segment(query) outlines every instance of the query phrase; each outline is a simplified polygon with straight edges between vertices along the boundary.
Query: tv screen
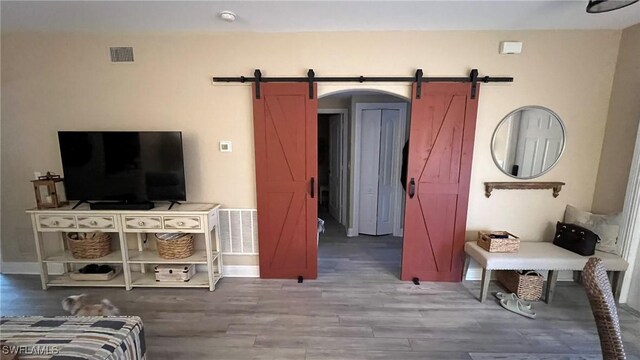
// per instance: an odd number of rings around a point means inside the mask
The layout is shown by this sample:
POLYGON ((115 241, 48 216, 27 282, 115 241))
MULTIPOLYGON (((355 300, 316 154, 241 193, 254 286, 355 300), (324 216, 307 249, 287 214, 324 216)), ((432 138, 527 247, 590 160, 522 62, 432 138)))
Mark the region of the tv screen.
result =
POLYGON ((109 132, 59 131, 58 135, 64 174, 64 183, 67 199, 88 201, 95 200, 106 201, 110 200, 140 202, 156 200, 177 201, 186 201, 186 196, 181 132, 135 132, 117 131, 109 132))

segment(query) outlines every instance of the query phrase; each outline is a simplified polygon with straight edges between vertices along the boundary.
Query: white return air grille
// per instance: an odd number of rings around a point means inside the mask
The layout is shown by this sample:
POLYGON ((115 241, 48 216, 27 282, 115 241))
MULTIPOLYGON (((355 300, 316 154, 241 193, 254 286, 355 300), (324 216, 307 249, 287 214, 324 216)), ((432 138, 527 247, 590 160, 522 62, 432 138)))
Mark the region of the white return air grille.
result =
POLYGON ((258 255, 257 209, 220 209, 218 214, 219 218, 219 233, 223 255, 258 255))

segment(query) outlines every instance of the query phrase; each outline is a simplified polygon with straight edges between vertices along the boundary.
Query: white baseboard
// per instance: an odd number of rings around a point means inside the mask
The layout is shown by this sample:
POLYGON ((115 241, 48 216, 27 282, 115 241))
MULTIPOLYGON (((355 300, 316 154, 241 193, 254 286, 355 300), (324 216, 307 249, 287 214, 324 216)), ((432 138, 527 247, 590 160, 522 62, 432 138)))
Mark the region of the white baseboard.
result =
MULTIPOLYGON (((39 268, 37 262, 3 262, 1 267, 3 274, 18 274, 39 275, 39 268)), ((224 277, 238 277, 259 278, 259 265, 223 265, 223 273, 224 277)), ((482 268, 470 267, 467 273, 466 280, 474 281, 482 279, 482 268)), ((62 264, 48 263, 49 274, 58 275, 65 273, 62 264)), ((558 281, 573 281, 572 271, 561 271, 558 277, 558 281)), ((201 271, 206 271, 206 268, 197 268, 201 271)), ((546 279, 546 272, 541 272, 546 279)))
MULTIPOLYGON (((255 278, 259 277, 259 265, 223 265, 223 277, 240 277, 255 278)), ((195 267, 198 272, 207 272, 207 265, 200 264, 195 267)))
MULTIPOLYGON (((40 271, 37 262, 2 262, 1 269, 3 274, 14 274, 35 275, 39 275, 40 271)), ((229 265, 227 266, 223 266, 223 275, 226 277, 259 277, 259 266, 255 265, 229 265)), ((65 273, 62 264, 56 263, 49 263, 48 268, 49 274, 54 275, 59 275, 65 273)), ((197 266, 199 271, 206 271, 206 267, 197 266)))
MULTIPOLYGON (((466 276, 465 280, 474 281, 481 280, 482 276, 482 268, 469 268, 466 276)), ((558 281, 573 281, 573 276, 572 271, 560 271, 558 277, 558 281)), ((546 280, 547 275, 547 271, 540 271, 540 272, 546 280)), ((495 270, 493 275, 492 273, 492 279, 495 279, 495 270)))
POLYGON ((223 265, 223 277, 242 277, 255 278, 259 277, 259 265, 223 265))
MULTIPOLYGON (((3 262, 1 268, 3 274, 17 274, 36 275, 40 275, 40 269, 37 262, 3 262)), ((64 273, 64 269, 62 264, 56 263, 47 263, 49 274, 54 275, 60 275, 64 273)))
POLYGON ((355 237, 359 235, 357 231, 353 228, 348 228, 347 231, 347 237, 355 237))
POLYGON ((469 268, 467 272, 466 276, 464 280, 473 281, 481 280, 482 276, 482 269, 478 268, 469 268))

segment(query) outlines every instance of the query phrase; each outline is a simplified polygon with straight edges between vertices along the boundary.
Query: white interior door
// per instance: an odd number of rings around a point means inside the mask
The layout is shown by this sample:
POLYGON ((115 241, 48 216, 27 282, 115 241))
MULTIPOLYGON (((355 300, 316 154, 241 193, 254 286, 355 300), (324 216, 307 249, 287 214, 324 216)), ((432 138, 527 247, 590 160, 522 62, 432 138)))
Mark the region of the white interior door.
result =
POLYGON ((394 231, 395 199, 396 180, 394 176, 394 166, 396 166, 394 159, 394 147, 398 147, 397 138, 397 133, 399 129, 400 111, 393 109, 382 109, 381 114, 380 139, 379 160, 378 183, 377 225, 376 231, 376 235, 381 235, 392 234, 394 231))
POLYGON ((627 302, 627 304, 635 310, 640 312, 640 250, 640 246, 638 246, 637 249, 636 259, 636 263, 632 272, 631 273, 631 279, 627 302))
POLYGON ((359 233, 370 235, 394 234, 395 206, 396 189, 398 180, 396 175, 398 163, 393 157, 397 153, 394 148, 400 146, 398 135, 400 127, 400 111, 396 109, 363 109, 362 113, 361 136, 360 187, 359 216, 359 233))
POLYGON ((544 172, 553 165, 562 150, 563 135, 563 131, 559 122, 548 112, 536 109, 528 109, 520 113, 521 118, 515 160, 515 164, 519 165, 518 177, 527 177, 544 172))
POLYGON ((355 103, 355 119, 353 131, 355 135, 355 145, 351 150, 355 165, 353 169, 349 169, 351 175, 354 180, 350 211, 354 219, 353 228, 348 231, 350 237, 358 234, 402 236, 402 230, 404 195, 400 181, 400 176, 402 160, 402 149, 406 140, 405 133, 407 122, 407 103, 355 103))
POLYGON ((377 235, 378 189, 379 158, 380 150, 380 130, 381 126, 382 110, 378 109, 364 109, 361 113, 361 141, 359 181, 359 219, 358 229, 360 234, 377 235))
POLYGON ((619 244, 620 253, 629 264, 622 286, 620 297, 620 302, 625 303, 637 311, 640 311, 640 129, 638 129, 635 146, 626 192, 622 218, 623 218, 619 240, 621 240, 619 244))
POLYGON ((341 182, 342 178, 342 160, 343 156, 342 151, 342 116, 339 114, 329 116, 329 130, 330 134, 329 145, 330 156, 329 157, 329 211, 333 218, 339 221, 341 220, 341 196, 342 186, 341 182))

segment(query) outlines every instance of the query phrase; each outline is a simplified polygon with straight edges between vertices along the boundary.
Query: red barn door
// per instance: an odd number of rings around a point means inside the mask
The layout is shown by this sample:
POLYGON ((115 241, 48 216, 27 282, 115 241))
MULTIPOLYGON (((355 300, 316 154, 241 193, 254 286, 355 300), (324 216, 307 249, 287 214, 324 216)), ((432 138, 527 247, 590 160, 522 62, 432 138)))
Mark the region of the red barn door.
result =
POLYGON ((260 99, 255 98, 255 86, 253 92, 254 128, 256 165, 257 203, 260 275, 263 278, 295 278, 299 276, 312 279, 317 278, 317 244, 316 240, 317 208, 317 99, 309 99, 309 86, 304 83, 260 83, 260 99))
POLYGON ((410 132, 403 248, 401 277, 403 281, 415 278, 426 281, 461 281, 470 178, 478 95, 474 99, 470 99, 471 85, 462 83, 427 83, 422 86, 421 99, 416 98, 416 84, 413 89, 410 132))

